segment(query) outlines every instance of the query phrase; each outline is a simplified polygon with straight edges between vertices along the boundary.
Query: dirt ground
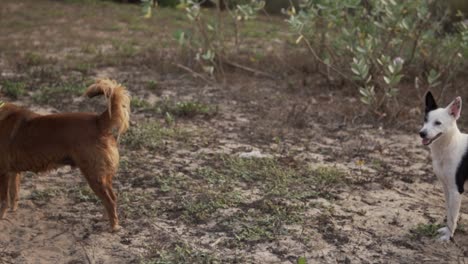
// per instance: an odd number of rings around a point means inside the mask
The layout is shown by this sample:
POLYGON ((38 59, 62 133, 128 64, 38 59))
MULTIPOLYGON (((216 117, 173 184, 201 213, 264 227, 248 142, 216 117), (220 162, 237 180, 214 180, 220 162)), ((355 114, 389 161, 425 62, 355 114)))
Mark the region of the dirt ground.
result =
MULTIPOLYGON (((462 206, 460 225, 452 243, 436 242, 436 230, 444 221, 444 204, 441 186, 432 171, 428 149, 421 145, 417 133, 420 119, 419 98, 414 99, 404 120, 390 124, 362 118, 363 108, 353 94, 344 88, 332 87, 317 76, 288 72, 289 77, 276 79, 254 75, 237 68, 228 68, 227 82, 204 82, 176 65, 183 62, 190 64, 190 59, 179 56, 171 33, 186 26, 183 11, 159 9, 150 20, 140 20, 137 6, 87 1, 3 0, 0 6, 0 99, 24 105, 42 113, 74 111, 101 111, 105 106, 102 99, 87 100, 80 96, 87 84, 100 77, 110 77, 126 85, 132 94, 132 128, 121 140, 121 166, 113 184, 117 192, 122 231, 110 233, 107 221, 102 219, 103 208, 78 171, 67 168, 40 174, 25 173, 22 180, 19 210, 0 222, 0 263, 299 263, 304 260, 308 263, 465 263, 468 259, 467 206, 462 206)), ((281 19, 264 18, 258 23, 264 23, 274 35, 282 30, 281 19)), ((275 43, 270 52, 285 48, 275 43)), ((280 64, 262 69, 273 71, 280 64)))

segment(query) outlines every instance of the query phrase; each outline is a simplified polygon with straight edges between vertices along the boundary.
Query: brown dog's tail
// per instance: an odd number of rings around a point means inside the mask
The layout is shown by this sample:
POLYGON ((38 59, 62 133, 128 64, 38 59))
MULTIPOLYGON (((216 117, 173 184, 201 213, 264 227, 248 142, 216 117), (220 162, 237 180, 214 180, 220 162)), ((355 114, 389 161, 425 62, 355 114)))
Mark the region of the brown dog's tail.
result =
POLYGON ((117 129, 117 138, 128 129, 129 125, 130 103, 130 97, 125 87, 117 83, 116 81, 108 79, 100 79, 86 89, 85 95, 91 98, 99 95, 103 95, 106 97, 108 105, 107 110, 102 113, 99 117, 99 122, 102 129, 110 132, 113 128, 117 129))

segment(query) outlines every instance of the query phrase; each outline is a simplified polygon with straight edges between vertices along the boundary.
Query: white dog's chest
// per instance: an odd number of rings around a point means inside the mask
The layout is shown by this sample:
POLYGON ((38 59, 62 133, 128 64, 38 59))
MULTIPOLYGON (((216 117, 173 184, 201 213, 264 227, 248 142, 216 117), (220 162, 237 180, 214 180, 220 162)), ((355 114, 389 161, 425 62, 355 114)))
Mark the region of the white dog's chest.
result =
POLYGON ((433 165, 434 171, 438 178, 443 181, 447 183, 449 183, 449 181, 453 181, 454 184, 455 182, 456 168, 457 166, 453 160, 451 159, 444 159, 440 160, 433 160, 433 165))
POLYGON ((438 178, 442 181, 448 186, 455 186, 456 180, 456 174, 466 150, 467 137, 463 135, 453 144, 448 145, 445 149, 441 149, 438 151, 432 153, 432 159, 433 167, 434 171, 438 178))

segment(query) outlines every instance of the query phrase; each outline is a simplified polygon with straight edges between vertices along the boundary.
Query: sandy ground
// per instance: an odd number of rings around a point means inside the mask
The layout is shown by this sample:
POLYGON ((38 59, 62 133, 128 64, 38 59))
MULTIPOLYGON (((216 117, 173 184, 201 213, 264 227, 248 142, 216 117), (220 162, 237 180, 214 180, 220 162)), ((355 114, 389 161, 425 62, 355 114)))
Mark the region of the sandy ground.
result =
POLYGON ((97 77, 111 77, 126 85, 134 99, 132 103, 131 128, 121 142, 121 165, 113 183, 118 195, 119 215, 123 229, 116 233, 109 233, 109 226, 102 214, 103 208, 78 171, 67 167, 40 174, 25 173, 22 180, 19 209, 0 221, 0 263, 298 263, 301 257, 309 263, 464 263, 468 260, 467 205, 463 204, 459 228, 452 243, 437 242, 433 230, 444 221, 444 204, 441 186, 432 171, 428 149, 421 145, 417 133, 421 112, 416 105, 399 124, 384 124, 362 115, 363 109, 354 93, 325 82, 316 75, 305 73, 277 80, 255 76, 242 70, 228 68, 227 82, 203 82, 188 72, 172 67, 175 60, 188 61, 173 55, 175 44, 168 41, 185 14, 161 10, 154 19, 143 22, 134 17, 139 7, 106 3, 93 6, 42 0, 20 2, 9 0, 0 6, 0 44, 0 99, 23 105, 41 113, 72 111, 103 111, 103 99, 88 100, 80 97, 83 87, 97 77), (15 99, 5 87, 24 87, 15 99), (47 4, 51 9, 39 8, 47 4))
MULTIPOLYGON (((333 166, 347 172, 347 176, 360 183, 340 187, 336 198, 332 200, 321 198, 306 200, 306 205, 314 204, 303 213, 303 225, 285 226, 290 232, 261 243, 255 243, 244 248, 229 248, 222 242, 230 239, 229 234, 213 231, 217 218, 198 224, 191 224, 164 216, 134 218, 120 208, 123 230, 115 234, 109 233, 107 223, 102 220, 102 210, 99 204, 91 201, 78 202, 67 194, 69 190, 85 184, 78 172, 65 169, 41 175, 27 174, 23 180, 19 210, 0 223, 1 259, 7 263, 136 263, 144 261, 150 250, 167 248, 172 242, 182 243, 201 252, 213 253, 220 262, 273 263, 294 263, 299 256, 305 256, 310 263, 456 263, 464 261, 467 235, 463 228, 466 216, 462 213, 461 222, 462 229, 456 233, 455 243, 440 243, 431 238, 419 235, 414 232, 418 224, 443 223, 444 209, 440 185, 431 171, 427 150, 421 146, 416 136, 395 131, 362 127, 330 133, 326 127, 305 131, 309 136, 290 143, 286 139, 282 147, 288 151, 283 155, 272 151, 272 146, 258 144, 254 146, 246 144, 233 134, 223 132, 233 127, 240 127, 251 124, 248 115, 229 111, 229 115, 221 112, 216 118, 196 127, 200 130, 206 130, 219 140, 217 144, 194 151, 175 149, 168 154, 144 152, 140 156, 149 167, 149 173, 158 173, 167 169, 194 171, 198 165, 196 159, 200 152, 233 154, 248 153, 253 150, 279 158, 286 157, 315 166, 333 166), (34 197, 34 190, 47 190, 51 197, 34 197), (361 160, 380 160, 379 166, 361 160), (243 148, 249 151, 238 151, 243 148)), ((120 191, 129 192, 126 182, 131 178, 142 176, 129 171, 120 171, 115 184, 120 191)), ((259 199, 257 192, 246 187, 242 192, 251 200, 259 199)), ((140 194, 153 191, 143 188, 129 191, 140 194)), ((223 214, 229 214, 239 209, 234 207, 223 210, 223 214)), ((130 151, 124 149, 124 159, 130 151)), ((154 198, 164 200, 163 195, 154 198)))

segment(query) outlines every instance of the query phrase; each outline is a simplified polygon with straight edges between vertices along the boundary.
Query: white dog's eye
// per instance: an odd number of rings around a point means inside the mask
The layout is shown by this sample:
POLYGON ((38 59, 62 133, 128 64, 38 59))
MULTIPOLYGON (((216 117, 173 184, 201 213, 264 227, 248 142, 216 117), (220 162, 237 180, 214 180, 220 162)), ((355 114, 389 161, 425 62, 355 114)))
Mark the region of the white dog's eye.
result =
POLYGON ((433 123, 437 126, 441 125, 442 123, 440 121, 436 121, 433 123))

